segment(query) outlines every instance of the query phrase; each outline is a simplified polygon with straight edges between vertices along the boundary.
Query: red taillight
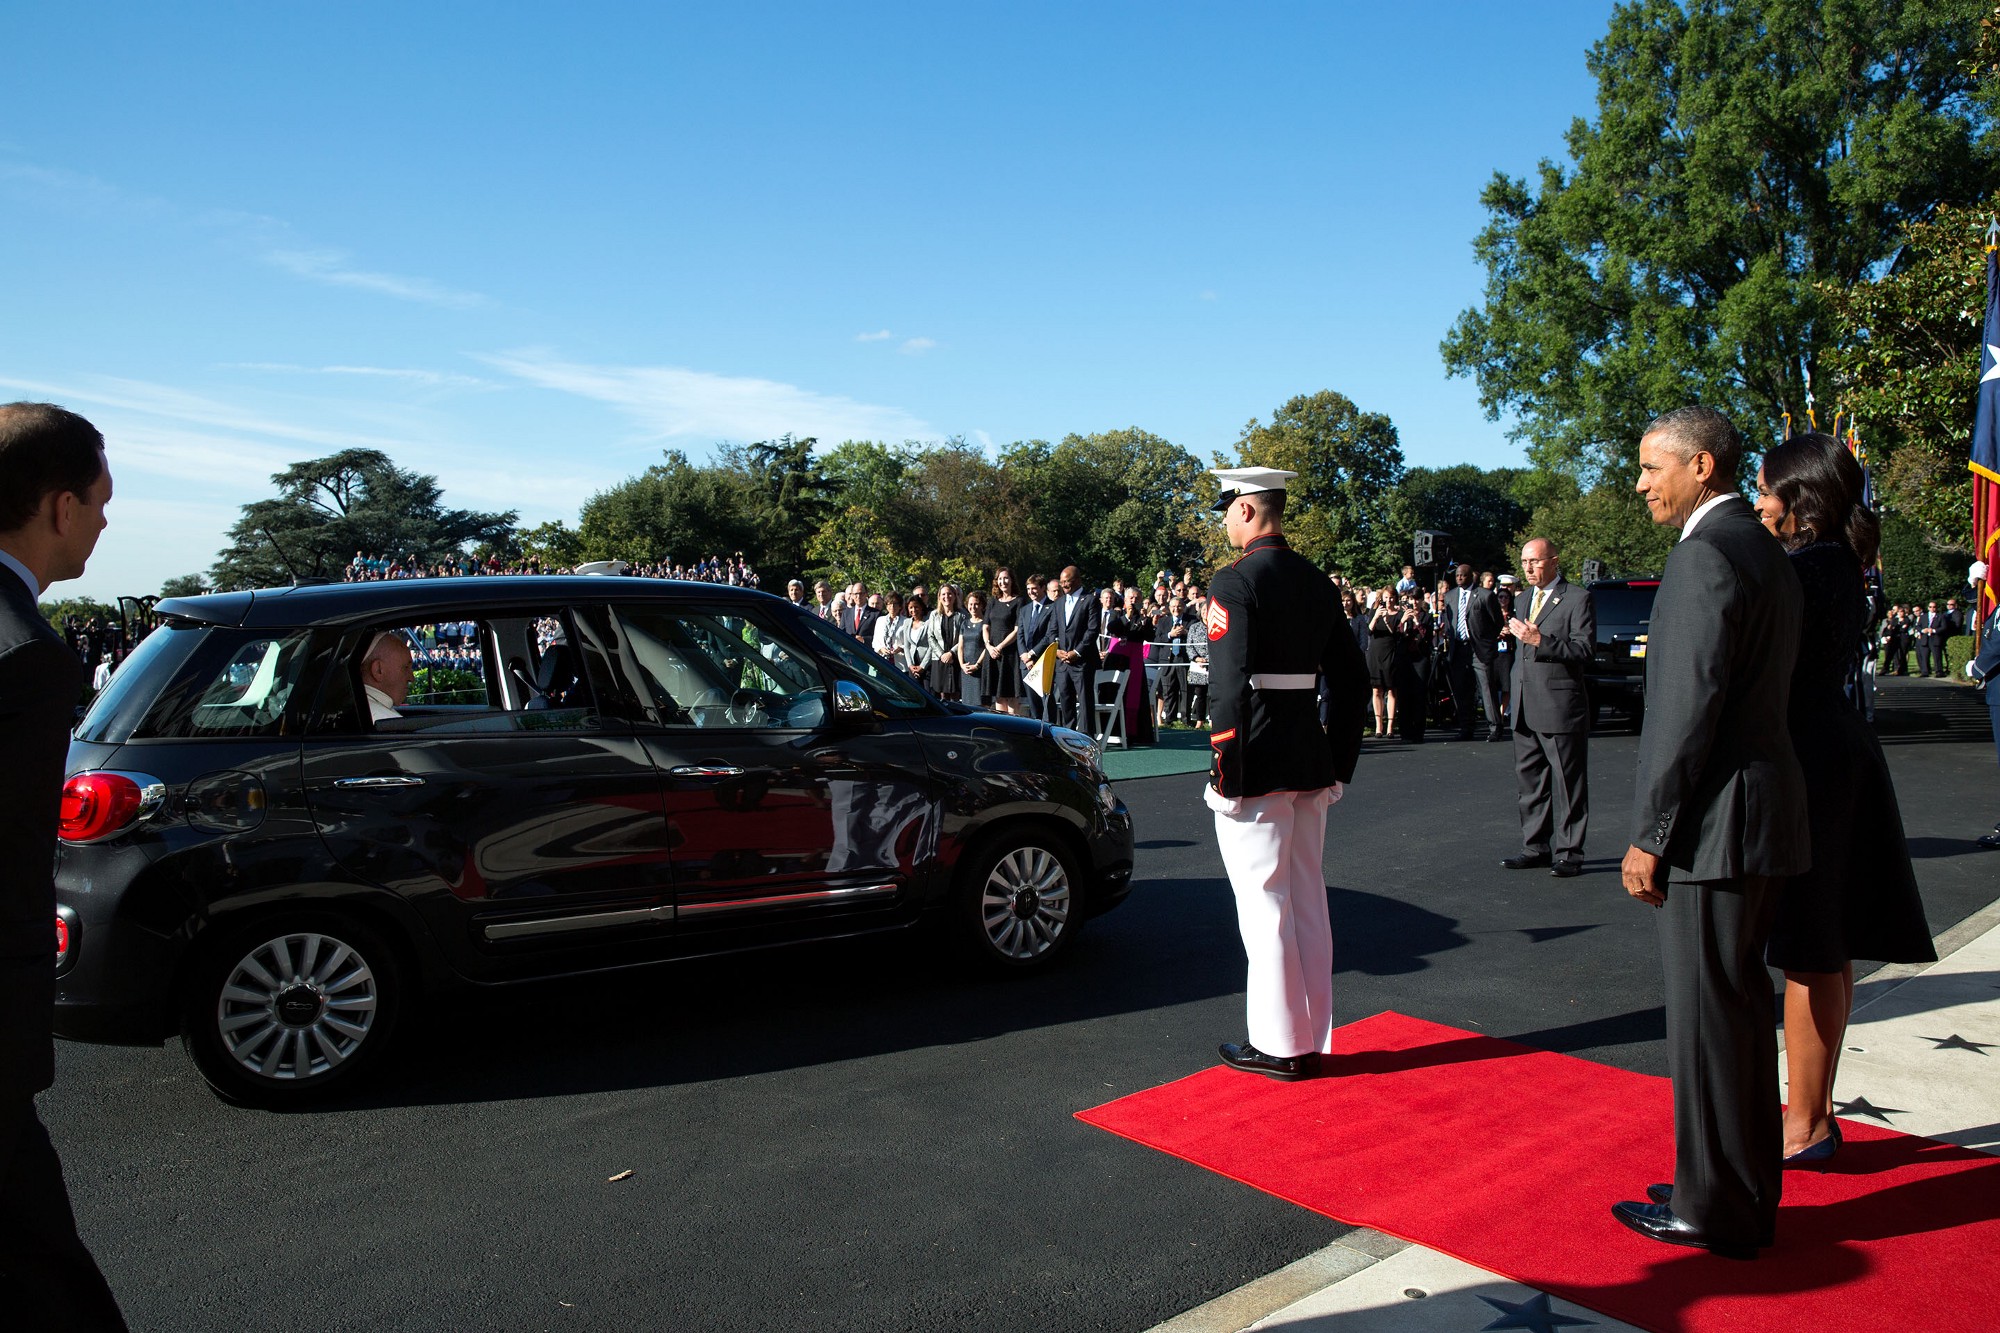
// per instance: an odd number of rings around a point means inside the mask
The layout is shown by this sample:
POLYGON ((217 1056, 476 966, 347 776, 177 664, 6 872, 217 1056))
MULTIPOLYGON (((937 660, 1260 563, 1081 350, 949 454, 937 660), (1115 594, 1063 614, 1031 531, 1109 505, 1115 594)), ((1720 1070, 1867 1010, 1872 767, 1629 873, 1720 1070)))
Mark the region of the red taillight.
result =
POLYGON ((56 918, 56 961, 59 966, 66 958, 70 948, 71 940, 69 924, 59 913, 56 918))
POLYGON ((64 841, 87 842, 104 838, 121 830, 139 815, 143 802, 143 792, 135 780, 120 774, 95 772, 75 775, 66 782, 61 798, 59 835, 64 841))

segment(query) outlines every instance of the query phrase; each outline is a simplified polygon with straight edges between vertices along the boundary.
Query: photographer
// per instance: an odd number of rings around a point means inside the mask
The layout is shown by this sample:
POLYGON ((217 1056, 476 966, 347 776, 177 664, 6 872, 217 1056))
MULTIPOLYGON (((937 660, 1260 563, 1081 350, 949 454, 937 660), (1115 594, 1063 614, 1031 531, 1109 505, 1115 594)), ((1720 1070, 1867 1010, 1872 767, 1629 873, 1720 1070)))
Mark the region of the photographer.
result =
POLYGON ((1426 701, 1432 646, 1433 622, 1420 597, 1412 592, 1396 599, 1394 610, 1394 632, 1395 654, 1391 677, 1393 694, 1392 715, 1398 722, 1397 729, 1406 741, 1415 744, 1424 742, 1427 719, 1426 701))

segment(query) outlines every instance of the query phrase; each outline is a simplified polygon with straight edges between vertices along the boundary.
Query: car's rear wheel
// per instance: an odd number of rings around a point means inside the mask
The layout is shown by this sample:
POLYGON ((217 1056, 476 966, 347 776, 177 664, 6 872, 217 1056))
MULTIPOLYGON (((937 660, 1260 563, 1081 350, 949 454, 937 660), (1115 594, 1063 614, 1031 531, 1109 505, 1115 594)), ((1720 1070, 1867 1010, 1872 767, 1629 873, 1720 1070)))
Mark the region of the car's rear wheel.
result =
POLYGON ((377 1062, 398 1017, 403 999, 402 969, 394 952, 376 933, 355 922, 300 915, 275 918, 231 935, 206 951, 190 981, 183 1014, 182 1042, 215 1092, 234 1103, 275 1108, 303 1104, 349 1088, 377 1062))
POLYGON ((970 859, 960 882, 960 895, 964 934, 980 957, 995 966, 1011 970, 1029 970, 1047 965, 1066 948, 1083 920, 1078 899, 1079 881, 1072 854, 1055 832, 1038 828, 1002 834, 970 859))

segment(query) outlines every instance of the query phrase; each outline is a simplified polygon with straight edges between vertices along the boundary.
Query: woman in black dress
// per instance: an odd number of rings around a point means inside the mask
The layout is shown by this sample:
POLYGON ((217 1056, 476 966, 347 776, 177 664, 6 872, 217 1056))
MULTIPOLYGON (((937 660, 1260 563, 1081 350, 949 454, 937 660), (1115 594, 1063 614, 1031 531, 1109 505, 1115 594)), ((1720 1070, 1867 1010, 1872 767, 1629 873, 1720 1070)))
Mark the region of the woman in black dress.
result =
POLYGON ((1397 658, 1397 631, 1399 623, 1399 611, 1390 589, 1385 587, 1375 594, 1376 600, 1367 625, 1368 640, 1365 653, 1367 673, 1372 692, 1375 737, 1385 737, 1395 731, 1397 702, 1394 677, 1397 658))
POLYGON ((1758 518, 1787 546, 1804 592, 1802 636, 1791 683, 1788 726, 1806 781, 1812 865, 1783 886, 1766 960, 1785 973, 1787 1097, 1783 1145, 1787 1166, 1825 1161, 1841 1146, 1838 1124, 1832 1118, 1832 1085, 1853 997, 1853 960, 1858 957, 1886 962, 1930 962, 1937 958, 1911 864, 1892 781, 1879 743, 1847 692, 1851 674, 1858 671, 1871 612, 1861 571, 1876 561, 1880 529, 1875 515, 1861 503, 1863 473, 1851 453, 1827 434, 1797 435, 1766 454, 1756 482, 1758 518))
POLYGON ((1003 567, 995 572, 993 588, 984 623, 985 644, 988 654, 987 694, 995 702, 1017 700, 1023 693, 1018 649, 1014 646, 1018 639, 1017 615, 1021 604, 1010 569, 1003 567))

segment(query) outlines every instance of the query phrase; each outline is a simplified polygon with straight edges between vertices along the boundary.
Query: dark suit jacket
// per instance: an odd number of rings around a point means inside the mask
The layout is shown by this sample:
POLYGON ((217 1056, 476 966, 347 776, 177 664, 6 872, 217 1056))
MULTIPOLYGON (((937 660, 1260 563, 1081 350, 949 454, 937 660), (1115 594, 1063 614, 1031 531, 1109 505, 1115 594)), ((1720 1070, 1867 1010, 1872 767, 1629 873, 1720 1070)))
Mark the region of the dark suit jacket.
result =
POLYGON ((1079 588, 1076 606, 1068 616, 1064 616, 1061 596, 1056 599, 1052 617, 1055 621, 1054 642, 1059 649, 1081 653, 1080 665, 1093 668, 1100 660, 1098 642, 1102 626, 1101 611, 1096 592, 1079 588))
POLYGON ((1645 718, 1635 791, 1634 846, 1665 857, 1674 880, 1710 881, 1801 873, 1810 863, 1804 783, 1787 724, 1790 683, 1802 629, 1802 591, 1788 556, 1743 500, 1733 496, 1705 514, 1693 532, 1677 543, 1666 564, 1649 626, 1645 718))
MULTIPOLYGON (((1547 593, 1537 624, 1544 641, 1537 646, 1519 645, 1519 661, 1514 671, 1512 706, 1514 724, 1537 733, 1587 733, 1591 717, 1584 684, 1584 669, 1595 649, 1594 608, 1589 590, 1559 577, 1547 593)), ((1516 615, 1525 621, 1533 607, 1533 589, 1529 589, 1515 598, 1516 615)))
POLYGON ((1013 650, 1018 654, 1039 654, 1053 638, 1054 620, 1050 605, 1046 600, 1040 602, 1024 601, 1017 614, 1019 633, 1013 650))
POLYGON ((872 644, 875 626, 883 614, 882 609, 865 606, 858 609, 854 625, 850 630, 863 644, 872 644))
POLYGON ((1459 589, 1454 586, 1447 592, 1443 617, 1449 634, 1455 642, 1469 642, 1475 657, 1483 663, 1491 662, 1496 655, 1499 636, 1504 624, 1497 597, 1493 590, 1482 588, 1475 584, 1471 589, 1467 610, 1468 639, 1460 640, 1457 628, 1457 606, 1459 589))
POLYGON ((81 661, 40 615, 26 586, 12 571, 0 566, 0 812, 0 965, 0 1107, 13 1105, 51 1084, 53 1079, 54 921, 55 911, 53 874, 61 793, 74 711, 88 679, 81 661))

